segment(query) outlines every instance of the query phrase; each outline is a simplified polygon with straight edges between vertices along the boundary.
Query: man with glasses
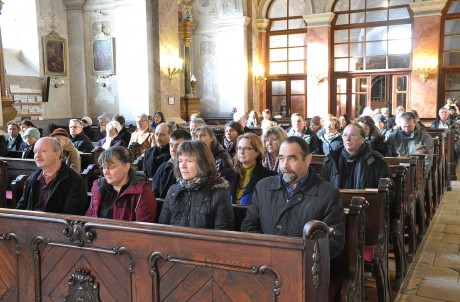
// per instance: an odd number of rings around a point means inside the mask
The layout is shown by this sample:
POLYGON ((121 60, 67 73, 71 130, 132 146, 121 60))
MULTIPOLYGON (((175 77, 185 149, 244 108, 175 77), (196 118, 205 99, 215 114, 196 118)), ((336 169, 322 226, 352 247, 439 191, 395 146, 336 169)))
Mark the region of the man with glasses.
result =
POLYGON ((294 113, 291 117, 291 127, 286 130, 288 136, 297 136, 303 138, 307 143, 309 145, 311 154, 321 154, 321 146, 320 141, 317 135, 308 127, 306 122, 304 116, 298 113, 294 113))
POLYGON ((77 149, 77 150, 81 152, 88 153, 92 151, 93 147, 93 145, 91 141, 83 132, 83 124, 80 120, 76 119, 71 119, 69 122, 69 132, 71 136, 70 140, 77 149))
POLYGON ((95 142, 97 142, 106 137, 106 125, 110 122, 110 118, 105 114, 101 114, 98 118, 98 123, 99 127, 95 132, 95 134, 93 140, 95 142))
POLYGON ((151 129, 149 124, 148 115, 144 113, 136 117, 136 121, 137 127, 136 132, 132 133, 131 138, 129 142, 129 148, 139 148, 139 155, 143 156, 146 149, 151 148, 155 146, 155 141, 154 134, 155 136, 155 131, 151 129))

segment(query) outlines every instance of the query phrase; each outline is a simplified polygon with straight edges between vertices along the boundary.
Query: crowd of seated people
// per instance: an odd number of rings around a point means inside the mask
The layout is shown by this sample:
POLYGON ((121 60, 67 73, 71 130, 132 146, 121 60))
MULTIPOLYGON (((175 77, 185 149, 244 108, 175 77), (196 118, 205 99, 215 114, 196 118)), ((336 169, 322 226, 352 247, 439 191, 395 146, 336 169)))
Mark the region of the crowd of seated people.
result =
MULTIPOLYGON (((219 142, 211 126, 196 114, 189 122, 189 128, 179 127, 176 131, 162 112, 155 112, 151 121, 145 112, 136 117, 137 129, 132 133, 126 130, 124 117, 118 114, 110 121, 105 114, 100 116, 98 132, 104 133, 97 144, 104 149, 98 160, 103 175, 92 184, 91 201, 74 193, 84 189, 78 152, 90 152, 93 145, 84 128, 93 121, 89 118, 69 120, 70 135, 65 129, 58 128, 48 137, 41 138, 36 128, 28 127, 21 136, 19 124, 8 122, 8 137, 0 137, 0 155, 4 156, 2 149, 27 151, 31 149, 38 169, 28 182, 17 208, 126 220, 152 222, 192 227, 231 230, 235 228, 232 204, 248 205, 248 214, 241 227, 242 231, 294 236, 301 236, 302 225, 313 217, 320 218, 336 230, 331 243, 331 258, 335 258, 343 247, 344 237, 344 224, 343 209, 338 190, 345 188, 354 189, 377 188, 380 178, 390 177, 391 172, 383 156, 406 156, 412 154, 420 144, 426 146, 428 158, 433 152, 433 141, 419 121, 417 113, 400 108, 394 119, 386 108, 376 110, 367 109, 353 121, 347 115, 305 118, 300 112, 292 114, 290 127, 286 129, 279 125, 268 109, 262 112, 263 120, 259 120, 256 111, 249 113, 249 123, 244 112, 236 111, 224 127, 224 138, 219 142), (325 154, 325 159, 320 176, 310 166, 313 154, 325 154), (253 133, 251 128, 263 126, 265 120, 272 124, 260 136, 253 133), (143 166, 136 169, 132 164, 138 155, 143 157, 143 166), (160 213, 156 213, 157 198, 165 199, 160 213), (312 206, 318 198, 328 202, 312 206), (286 211, 286 201, 292 201, 292 208, 286 211), (312 213, 301 214, 307 206, 312 213)), ((444 107, 439 109, 439 117, 432 125, 433 129, 451 127, 458 119, 444 107)))

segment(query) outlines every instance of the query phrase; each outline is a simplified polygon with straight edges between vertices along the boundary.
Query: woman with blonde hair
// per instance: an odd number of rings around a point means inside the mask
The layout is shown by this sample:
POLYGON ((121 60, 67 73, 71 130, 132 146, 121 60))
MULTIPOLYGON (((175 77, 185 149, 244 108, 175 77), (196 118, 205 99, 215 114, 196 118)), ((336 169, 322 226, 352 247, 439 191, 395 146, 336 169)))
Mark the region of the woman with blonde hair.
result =
POLYGON ((178 179, 177 183, 170 187, 164 202, 159 219, 159 223, 197 228, 202 228, 228 230, 234 230, 234 218, 227 181, 219 176, 211 151, 205 143, 201 141, 196 140, 182 142, 177 150, 175 164, 175 174, 178 179))
POLYGON ((260 120, 256 111, 255 112, 254 110, 249 113, 247 121, 247 127, 252 127, 250 128, 259 127, 261 126, 260 120))
POLYGON ((234 165, 233 169, 226 169, 223 174, 223 177, 229 181, 230 185, 231 200, 233 204, 250 205, 255 186, 259 180, 269 176, 276 175, 276 172, 269 170, 262 165, 262 160, 264 157, 264 149, 261 138, 255 134, 249 132, 239 136, 237 139, 237 154, 234 158, 234 165))
POLYGON ((262 138, 264 143, 265 151, 265 155, 262 161, 262 165, 266 168, 272 171, 278 172, 279 166, 278 153, 279 155, 279 148, 282 141, 288 137, 287 132, 281 127, 277 126, 268 129, 263 135, 262 138))
POLYGON ((323 154, 328 155, 332 151, 334 151, 343 147, 343 142, 340 130, 340 123, 338 119, 334 117, 330 117, 325 120, 325 132, 319 137, 323 143, 323 154))

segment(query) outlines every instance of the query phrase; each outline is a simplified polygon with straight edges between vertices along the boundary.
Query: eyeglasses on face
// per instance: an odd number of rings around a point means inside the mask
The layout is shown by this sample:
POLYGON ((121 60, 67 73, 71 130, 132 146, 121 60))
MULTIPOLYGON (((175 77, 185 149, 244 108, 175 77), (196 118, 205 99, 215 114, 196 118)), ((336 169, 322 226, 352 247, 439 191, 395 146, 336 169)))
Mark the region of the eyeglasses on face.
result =
POLYGON ((270 139, 265 139, 264 142, 267 143, 279 143, 279 139, 275 138, 268 138, 270 139))
POLYGON ((81 127, 79 126, 69 126, 70 129, 79 128, 81 127))
POLYGON ((254 150, 254 148, 248 147, 237 147, 237 151, 240 152, 244 152, 242 151, 246 152, 249 152, 250 150, 254 150))
POLYGON ((136 120, 136 123, 139 123, 147 121, 148 120, 136 120))

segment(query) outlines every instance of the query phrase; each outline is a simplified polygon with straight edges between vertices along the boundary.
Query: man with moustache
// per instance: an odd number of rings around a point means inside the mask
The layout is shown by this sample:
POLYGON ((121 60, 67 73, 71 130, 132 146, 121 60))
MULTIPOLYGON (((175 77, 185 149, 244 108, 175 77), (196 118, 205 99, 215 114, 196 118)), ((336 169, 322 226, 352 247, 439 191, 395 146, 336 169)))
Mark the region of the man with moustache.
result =
POLYGON ((252 204, 248 209, 247 214, 241 225, 241 231, 277 235, 301 237, 304 225, 311 220, 321 220, 334 230, 334 234, 330 240, 331 278, 341 278, 344 273, 339 255, 344 247, 345 239, 345 218, 339 190, 321 178, 310 166, 312 158, 307 142, 302 137, 292 136, 284 140, 281 144, 279 152, 279 163, 280 175, 273 176, 262 179, 257 183, 252 198, 252 204))

